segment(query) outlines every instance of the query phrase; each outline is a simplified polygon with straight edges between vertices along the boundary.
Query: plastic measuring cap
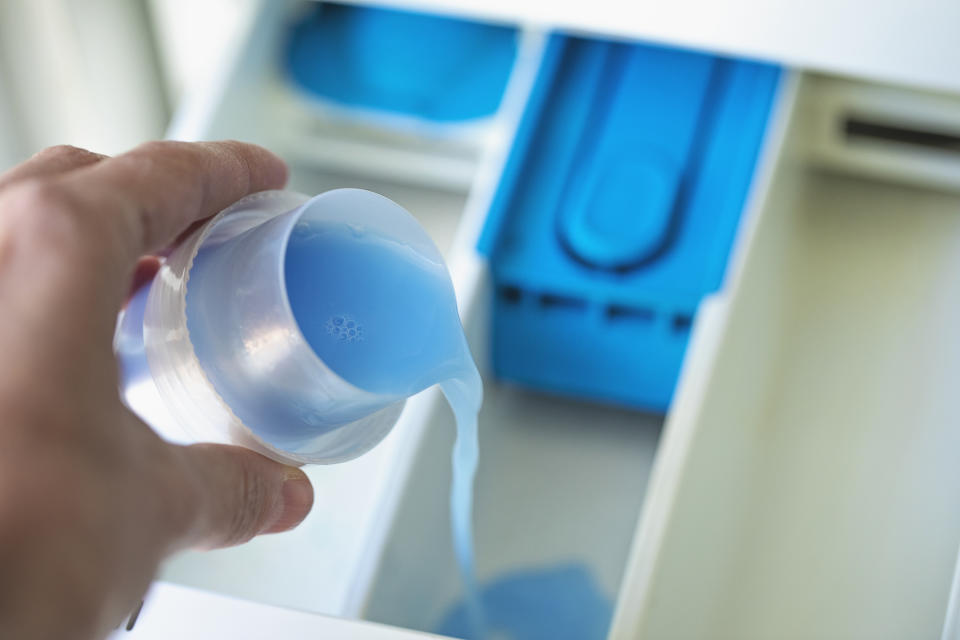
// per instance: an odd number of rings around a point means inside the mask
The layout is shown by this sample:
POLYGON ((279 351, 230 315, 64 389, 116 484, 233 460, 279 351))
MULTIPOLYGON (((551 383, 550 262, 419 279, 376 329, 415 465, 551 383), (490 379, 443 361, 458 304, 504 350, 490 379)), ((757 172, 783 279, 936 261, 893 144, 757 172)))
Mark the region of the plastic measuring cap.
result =
MULTIPOLYGON (((249 196, 230 206, 180 244, 168 258, 149 287, 142 315, 143 349, 153 383, 169 417, 185 432, 199 440, 243 445, 284 463, 333 463, 352 459, 371 449, 389 433, 403 407, 405 396, 376 394, 353 385, 330 368, 308 344, 288 299, 285 256, 292 231, 297 223, 341 223, 396 240, 432 262, 443 264, 442 256, 416 219, 401 207, 385 197, 359 189, 338 189, 313 197, 286 191, 266 191, 249 196)), ((139 317, 123 318, 118 334, 132 331, 139 317)))

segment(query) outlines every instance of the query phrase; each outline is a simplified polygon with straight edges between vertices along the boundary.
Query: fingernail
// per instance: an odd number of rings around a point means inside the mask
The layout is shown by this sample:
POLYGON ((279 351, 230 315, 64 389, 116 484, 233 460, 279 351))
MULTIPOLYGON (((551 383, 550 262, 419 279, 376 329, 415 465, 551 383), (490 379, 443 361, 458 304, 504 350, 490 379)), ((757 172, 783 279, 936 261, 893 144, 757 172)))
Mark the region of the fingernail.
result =
POLYGON ((289 466, 285 472, 285 480, 281 490, 282 508, 281 514, 277 519, 264 533, 275 533, 287 531, 298 525, 308 515, 313 503, 313 490, 308 477, 300 470, 289 466))

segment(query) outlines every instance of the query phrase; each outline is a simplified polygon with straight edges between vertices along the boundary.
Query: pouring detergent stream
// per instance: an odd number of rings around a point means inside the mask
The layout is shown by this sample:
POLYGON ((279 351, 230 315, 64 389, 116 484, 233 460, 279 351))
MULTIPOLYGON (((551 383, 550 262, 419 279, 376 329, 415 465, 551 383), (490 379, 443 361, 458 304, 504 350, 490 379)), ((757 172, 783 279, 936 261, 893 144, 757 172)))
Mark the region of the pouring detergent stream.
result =
POLYGON ((453 485, 451 491, 451 518, 455 551, 464 581, 472 629, 480 637, 483 626, 473 565, 472 510, 473 481, 477 464, 477 416, 482 398, 481 380, 471 356, 456 311, 456 303, 445 266, 425 259, 404 245, 348 225, 300 224, 295 228, 287 250, 286 265, 288 294, 295 316, 305 319, 300 327, 320 357, 349 382, 377 393, 407 396, 438 382, 456 418, 457 432, 453 460, 453 485), (317 282, 311 274, 334 273, 334 283, 317 282))
POLYGON ((188 238, 171 254, 149 288, 139 292, 121 319, 114 344, 121 364, 123 393, 132 409, 151 424, 171 424, 199 439, 244 445, 285 463, 331 463, 349 460, 371 449, 391 430, 407 397, 438 383, 458 422, 451 496, 451 522, 456 555, 462 573, 471 637, 483 637, 484 625, 473 568, 472 491, 477 459, 477 417, 483 388, 460 324, 452 283, 440 253, 414 217, 383 196, 356 189, 337 189, 312 198, 291 192, 265 192, 242 199, 188 238))

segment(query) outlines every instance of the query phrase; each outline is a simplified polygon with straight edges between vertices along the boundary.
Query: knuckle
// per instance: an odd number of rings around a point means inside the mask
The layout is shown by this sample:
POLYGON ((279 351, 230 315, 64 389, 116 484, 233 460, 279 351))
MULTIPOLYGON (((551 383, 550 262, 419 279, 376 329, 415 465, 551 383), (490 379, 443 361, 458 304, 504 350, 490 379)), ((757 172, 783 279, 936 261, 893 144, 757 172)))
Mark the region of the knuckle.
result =
POLYGON ((83 260, 83 264, 96 264, 110 256, 103 248, 120 242, 121 225, 111 222, 111 217, 91 206, 77 190, 57 179, 35 178, 13 186, 4 194, 0 212, 8 232, 31 251, 41 251, 52 257, 83 260))
POLYGON ((76 203, 73 194, 58 181, 50 179, 37 178, 28 180, 12 188, 13 196, 22 207, 34 210, 42 210, 42 211, 71 209, 76 203))
POLYGON ((192 495, 189 499, 198 543, 207 548, 230 546, 246 542, 264 530, 281 499, 277 478, 264 471, 254 458, 260 455, 237 447, 204 443, 176 449, 184 454, 181 467, 192 480, 192 495))
POLYGON ((116 159, 118 164, 123 164, 125 169, 132 172, 138 176, 147 176, 156 171, 159 163, 158 159, 164 154, 165 147, 163 142, 157 141, 153 141, 140 145, 130 152, 121 156, 116 159))
POLYGON ((258 532, 263 519, 264 506, 269 496, 268 485, 262 477, 245 469, 241 474, 237 489, 238 493, 238 500, 229 519, 226 544, 238 544, 247 541, 255 536, 258 532))
POLYGON ((45 148, 36 154, 36 158, 61 160, 78 162, 100 160, 103 156, 82 148, 67 144, 63 144, 45 148))
POLYGON ((210 144, 207 148, 217 156, 220 162, 231 169, 227 174, 235 183, 234 187, 240 191, 248 192, 254 171, 254 157, 257 148, 253 145, 240 141, 231 139, 218 141, 210 144))
POLYGON ((177 190, 193 190, 198 176, 198 166, 195 160, 195 146, 190 143, 160 140, 145 142, 130 152, 116 158, 114 162, 120 162, 135 180, 141 180, 147 183, 159 176, 170 176, 178 183, 177 190))
POLYGON ((26 233, 31 239, 52 242, 58 245, 74 244, 83 226, 81 219, 81 207, 74 193, 53 180, 36 179, 27 181, 11 188, 4 211, 19 234, 26 233))
POLYGON ((217 143, 221 149, 235 158, 239 162, 246 162, 249 154, 254 151, 255 147, 248 143, 233 139, 229 139, 217 143))
POLYGON ((151 140, 140 144, 132 151, 135 153, 142 154, 148 156, 163 152, 178 144, 176 141, 151 140))
POLYGON ((172 141, 155 140, 140 144, 134 150, 115 158, 115 162, 124 164, 126 169, 139 178, 148 178, 155 173, 174 164, 178 154, 171 153, 186 143, 172 141))
MULTIPOLYGON (((186 163, 182 162, 182 156, 191 155, 194 147, 189 143, 166 140, 154 140, 140 144, 128 154, 124 154, 126 159, 134 163, 144 171, 151 171, 162 165, 172 168, 179 164, 185 169, 189 168, 186 163)), ((118 158, 124 159, 124 155, 118 158)))

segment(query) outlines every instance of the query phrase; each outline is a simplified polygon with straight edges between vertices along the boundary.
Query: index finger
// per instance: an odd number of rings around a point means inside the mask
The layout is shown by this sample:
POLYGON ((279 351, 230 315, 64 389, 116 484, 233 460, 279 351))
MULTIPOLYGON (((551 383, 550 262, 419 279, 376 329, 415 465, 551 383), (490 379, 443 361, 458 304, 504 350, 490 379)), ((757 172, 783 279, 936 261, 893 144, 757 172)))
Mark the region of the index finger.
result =
POLYGON ((62 186, 71 191, 72 199, 86 209, 108 215, 110 225, 117 233, 116 246, 102 248, 112 252, 131 269, 139 256, 169 244, 190 223, 213 214, 249 193, 284 186, 288 172, 282 160, 262 147, 234 141, 194 143, 164 141, 144 144, 129 152, 72 173, 64 177, 62 186))
POLYGON ((11 288, 4 301, 8 309, 17 309, 23 325, 43 336, 55 354, 88 341, 97 348, 111 344, 115 314, 125 299, 138 257, 168 244, 192 222, 214 214, 249 193, 283 186, 287 171, 282 160, 260 147, 237 142, 196 143, 152 142, 126 153, 58 176, 23 180, 1 193, 4 207, 0 208, 0 240, 0 258, 4 258, 3 281, 30 284, 11 288), (58 351, 52 348, 58 335, 64 340, 58 351), (78 342, 78 333, 87 339, 78 342))

